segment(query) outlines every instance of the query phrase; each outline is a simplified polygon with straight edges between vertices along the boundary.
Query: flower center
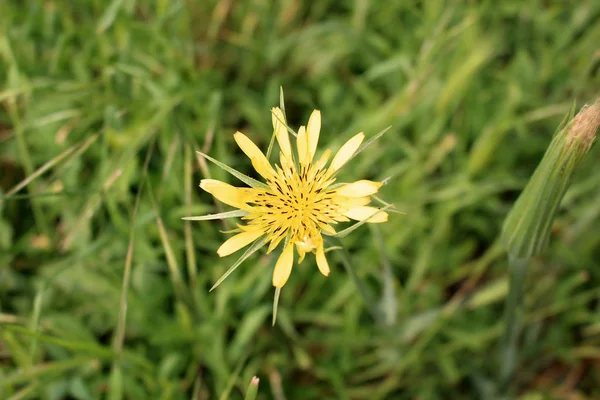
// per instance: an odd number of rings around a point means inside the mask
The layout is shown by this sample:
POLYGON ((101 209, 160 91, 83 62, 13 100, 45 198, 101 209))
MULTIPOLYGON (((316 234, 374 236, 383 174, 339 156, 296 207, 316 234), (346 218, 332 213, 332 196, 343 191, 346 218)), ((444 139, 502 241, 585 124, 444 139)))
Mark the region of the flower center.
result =
POLYGON ((314 249, 320 232, 319 225, 331 223, 339 214, 338 207, 333 200, 334 192, 325 190, 332 184, 333 179, 328 179, 325 169, 317 169, 311 166, 301 167, 299 172, 292 166, 286 166, 282 168, 276 165, 277 173, 271 179, 267 179, 267 184, 271 188, 262 190, 248 203, 252 203, 252 212, 244 218, 251 220, 250 224, 259 226, 267 232, 269 241, 277 242, 290 233, 290 241, 305 247, 308 252, 314 249))

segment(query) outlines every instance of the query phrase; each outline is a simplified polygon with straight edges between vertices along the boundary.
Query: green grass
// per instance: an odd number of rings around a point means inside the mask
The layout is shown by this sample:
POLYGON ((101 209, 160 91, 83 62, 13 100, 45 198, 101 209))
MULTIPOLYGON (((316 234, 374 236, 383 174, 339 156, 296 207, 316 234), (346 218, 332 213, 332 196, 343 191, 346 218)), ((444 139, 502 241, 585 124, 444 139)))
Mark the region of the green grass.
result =
MULTIPOLYGON (((508 262, 498 239, 504 219, 541 158, 558 124, 574 105, 593 101, 600 93, 600 4, 596 1, 465 2, 283 1, 272 7, 268 1, 117 0, 43 1, 0 1, 0 399, 170 399, 243 398, 254 375, 260 378, 257 399, 457 399, 498 398, 503 306, 508 290, 508 262), (375 298, 380 316, 374 319, 344 265, 344 253, 331 253, 332 275, 324 279, 310 260, 295 268, 281 295, 277 325, 271 327, 271 273, 276 254, 252 256, 212 293, 207 291, 235 260, 235 256, 220 259, 215 251, 233 225, 212 221, 181 221, 182 216, 227 211, 197 186, 207 176, 235 183, 235 179, 194 155, 198 149, 243 172, 252 173, 250 164, 236 147, 231 134, 240 129, 266 149, 272 134, 270 108, 279 103, 279 86, 284 87, 289 124, 296 129, 316 107, 323 112, 322 146, 336 149, 351 135, 363 130, 369 138, 391 124, 391 130, 352 161, 339 178, 390 179, 381 196, 407 215, 392 214, 389 222, 375 228, 364 225, 342 240, 357 278, 375 298)), ((593 148, 576 173, 555 222, 548 250, 530 263, 525 282, 524 326, 517 370, 509 392, 527 399, 600 397, 600 313, 600 181, 597 146, 593 148)))

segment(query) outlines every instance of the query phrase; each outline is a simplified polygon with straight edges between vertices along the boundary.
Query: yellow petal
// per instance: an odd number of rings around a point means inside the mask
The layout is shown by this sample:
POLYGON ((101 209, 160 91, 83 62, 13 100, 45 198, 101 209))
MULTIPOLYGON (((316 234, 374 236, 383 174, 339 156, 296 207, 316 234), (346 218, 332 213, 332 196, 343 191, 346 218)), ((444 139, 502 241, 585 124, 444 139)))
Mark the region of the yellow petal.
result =
POLYGON ((292 160, 291 147, 288 133, 287 131, 285 118, 282 111, 277 107, 272 108, 272 121, 275 134, 281 150, 284 155, 289 159, 292 160))
POLYGON ((366 206, 357 206, 349 209, 344 215, 352 219, 360 221, 364 220, 368 218, 367 222, 372 223, 377 223, 386 222, 388 219, 388 215, 385 211, 380 211, 378 208, 366 206))
POLYGON ((371 199, 367 196, 363 197, 336 197, 335 199, 336 203, 348 209, 353 208, 360 206, 365 206, 370 203, 371 199))
POLYGON ((280 152, 280 164, 283 169, 286 170, 290 169, 295 170, 295 167, 292 158, 288 157, 282 152, 280 152))
POLYGON ((299 255, 298 264, 301 264, 305 257, 306 253, 301 247, 297 246, 296 250, 297 250, 299 255))
POLYGON ((337 222, 346 222, 350 221, 350 219, 342 215, 337 215, 332 218, 337 222))
POLYGON ((269 178, 274 173, 272 168, 266 157, 262 152, 256 145, 252 140, 242 133, 238 131, 234 135, 234 139, 240 148, 248 157, 251 160, 254 167, 259 174, 265 178, 269 178))
POLYGON ((321 126, 321 114, 319 110, 314 110, 309 118, 307 127, 308 145, 308 155, 309 159, 308 162, 310 163, 314 157, 317 148, 321 126))
POLYGON ((325 254, 324 249, 322 241, 321 243, 317 249, 316 254, 316 259, 319 270, 324 276, 328 276, 330 272, 330 270, 325 254))
POLYGON ((251 162, 256 171, 267 180, 271 178, 276 174, 271 165, 265 157, 259 157, 257 158, 251 158, 251 162))
POLYGON ((335 235, 336 233, 335 229, 331 226, 332 225, 322 223, 318 221, 317 222, 317 223, 319 227, 322 231, 331 235, 335 235))
POLYGON ((284 236, 280 236, 271 240, 266 253, 267 254, 271 253, 277 246, 280 243, 284 236))
POLYGON ((221 245, 217 251, 218 255, 222 257, 226 256, 235 252, 251 243, 263 235, 262 231, 254 230, 256 231, 248 231, 237 234, 227 240, 221 245))
POLYGON ((332 153, 331 150, 327 149, 321 156, 319 159, 313 166, 316 170, 319 170, 323 168, 327 162, 332 153))
POLYGON ((358 197, 369 196, 377 193, 378 189, 383 185, 381 182, 377 182, 366 180, 361 180, 342 186, 336 190, 337 194, 348 197, 358 197))
POLYGON ((217 180, 211 179, 203 179, 200 183, 201 188, 211 194, 217 199, 222 202, 237 208, 244 209, 249 208, 244 200, 248 197, 247 192, 244 188, 238 188, 217 180))
POLYGON ((268 254, 274 250, 278 245, 287 235, 287 231, 289 227, 290 226, 284 224, 283 228, 279 230, 279 233, 275 233, 272 228, 268 233, 270 243, 268 248, 267 250, 267 254, 268 254))
POLYGON ((306 241, 299 241, 295 243, 297 251, 300 253, 312 252, 314 250, 315 246, 312 240, 311 241, 310 238, 306 241))
POLYGON ((308 138, 305 127, 301 126, 298 131, 297 142, 298 160, 301 165, 305 165, 309 164, 311 160, 308 159, 308 138))
POLYGON ((354 154, 358 149, 364 139, 364 133, 362 132, 353 137, 344 144, 337 153, 334 158, 330 166, 331 171, 336 171, 340 169, 354 154))
POLYGON ((290 276, 293 264, 294 253, 293 250, 294 248, 293 243, 288 243, 276 263, 272 279, 273 286, 280 288, 284 286, 290 276))

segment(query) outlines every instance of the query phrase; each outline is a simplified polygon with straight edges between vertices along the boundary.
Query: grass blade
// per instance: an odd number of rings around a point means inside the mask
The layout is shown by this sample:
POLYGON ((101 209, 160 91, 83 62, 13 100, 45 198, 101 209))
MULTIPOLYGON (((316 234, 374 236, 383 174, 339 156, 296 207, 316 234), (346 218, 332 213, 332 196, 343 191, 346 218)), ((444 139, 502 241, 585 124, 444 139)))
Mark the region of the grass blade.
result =
MULTIPOLYGON (((194 295, 196 286, 197 274, 197 266, 193 240, 192 237, 192 227, 190 222, 187 219, 184 225, 185 249, 189 283, 192 295, 194 295)), ((190 146, 184 146, 184 190, 185 204, 187 212, 190 213, 190 209, 192 205, 192 155, 190 146)), ((184 220, 190 217, 183 217, 184 220)))
POLYGON ((16 193, 26 186, 35 179, 70 155, 78 148, 82 147, 86 147, 90 144, 97 139, 98 135, 93 135, 92 137, 87 139, 84 143, 72 146, 57 156, 48 161, 35 171, 22 181, 7 192, 0 200, 3 201, 16 193))
POLYGON ((127 312, 127 301, 131 270, 133 251, 133 246, 135 234, 135 223, 139 207, 141 196, 143 190, 149 163, 153 152, 154 144, 154 140, 148 149, 144 163, 140 187, 136 195, 135 202, 131 216, 131 223, 129 237, 129 241, 125 259, 119 313, 117 327, 113 344, 115 352, 120 355, 122 351, 126 324, 127 312))
POLYGON ((173 251, 163 222, 161 217, 157 217, 156 221, 158 227, 161 240, 166 256, 172 282, 177 296, 182 300, 186 300, 187 295, 177 260, 173 251))

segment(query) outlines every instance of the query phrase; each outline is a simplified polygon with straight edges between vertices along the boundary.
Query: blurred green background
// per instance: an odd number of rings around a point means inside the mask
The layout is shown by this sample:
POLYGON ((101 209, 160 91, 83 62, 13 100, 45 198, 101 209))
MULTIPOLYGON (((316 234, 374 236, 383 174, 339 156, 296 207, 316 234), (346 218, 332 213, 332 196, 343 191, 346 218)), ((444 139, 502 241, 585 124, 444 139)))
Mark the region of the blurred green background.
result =
MULTIPOLYGON (((504 218, 534 170, 559 123, 571 108, 595 100, 600 89, 600 1, 431 1, 171 0, 140 1, 132 0, 4 0, 0 2, 0 374, 0 399, 177 399, 242 398, 253 375, 260 377, 259 399, 461 399, 496 398, 503 305, 507 291, 507 261, 498 237, 504 218), (231 226, 218 221, 184 222, 180 217, 227 210, 198 188, 199 179, 209 176, 236 184, 234 178, 195 157, 198 148, 241 171, 252 173, 251 167, 231 136, 240 129, 265 149, 272 134, 270 108, 279 104, 279 86, 284 87, 289 125, 304 124, 313 108, 323 111, 321 146, 336 150, 349 136, 364 130, 368 138, 391 124, 392 129, 345 168, 341 180, 390 178, 381 195, 407 215, 392 214, 389 222, 377 228, 364 226, 342 241, 362 282, 376 295, 381 317, 374 320, 336 254, 332 253, 330 278, 321 277, 312 258, 295 268, 282 293, 277 324, 271 327, 271 273, 277 254, 254 256, 212 293, 207 291, 237 257, 218 258, 216 251, 231 226), (130 281, 125 316, 123 280, 130 281), (141 202, 133 219, 137 193, 141 202)), ((597 146, 593 149, 578 170, 554 226, 549 251, 532 261, 527 277, 523 336, 513 393, 525 399, 600 399, 600 181, 597 146)))

